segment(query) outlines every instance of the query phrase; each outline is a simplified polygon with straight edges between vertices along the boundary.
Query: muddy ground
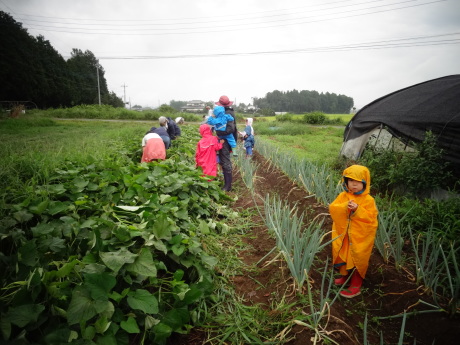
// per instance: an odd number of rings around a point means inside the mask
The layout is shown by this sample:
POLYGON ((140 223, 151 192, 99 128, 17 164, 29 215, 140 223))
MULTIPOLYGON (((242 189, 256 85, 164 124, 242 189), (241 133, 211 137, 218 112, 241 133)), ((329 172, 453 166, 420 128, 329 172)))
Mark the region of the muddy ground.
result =
MULTIPOLYGON (((375 317, 392 316, 416 310, 420 311, 425 308, 418 301, 432 302, 429 296, 424 292, 422 287, 416 285, 412 276, 413 268, 397 271, 391 263, 386 264, 378 252, 374 249, 361 295, 351 299, 340 298, 331 306, 329 320, 325 329, 329 336, 341 345, 352 345, 363 344, 363 330, 364 316, 367 311, 369 320, 375 317)), ((232 278, 236 291, 242 296, 248 305, 258 305, 262 308, 268 308, 274 295, 291 295, 286 302, 298 298, 295 293, 291 294, 292 282, 289 272, 282 260, 276 260, 265 266, 275 255, 269 256, 259 264, 257 270, 250 269, 270 252, 275 245, 275 241, 269 234, 260 216, 254 215, 253 224, 259 224, 249 230, 249 236, 243 237, 249 249, 240 253, 241 260, 249 267, 250 272, 232 278)), ((292 205, 297 204, 298 210, 307 210, 310 220, 317 216, 325 218, 324 229, 328 232, 332 226, 327 207, 319 204, 302 189, 295 185, 279 170, 271 165, 260 155, 255 152, 253 159, 258 165, 255 182, 255 191, 261 198, 255 198, 262 207, 265 194, 277 195, 292 205)), ((460 345, 460 317, 449 318, 446 314, 437 312, 409 316, 406 322, 404 340, 406 344, 414 344, 414 338, 418 345, 441 345, 460 345)), ((382 332, 385 344, 397 344, 400 332, 402 317, 392 319, 380 320, 379 326, 374 321, 369 321, 368 338, 369 344, 378 345, 380 341, 378 332, 382 332)), ((234 192, 240 195, 234 206, 235 210, 255 207, 252 197, 242 197, 246 188, 237 171, 234 172, 235 188, 234 192)), ((206 333, 195 327, 187 336, 173 337, 171 344, 178 345, 197 345, 206 343, 206 333)), ((306 327, 295 325, 290 332, 292 339, 286 344, 293 345, 306 345, 313 344, 312 339, 313 333, 306 327)), ((321 271, 330 254, 330 245, 317 256, 324 262, 310 272, 313 291, 320 291, 321 271)), ((304 311, 309 312, 307 304, 304 311)), ((230 340, 225 344, 233 344, 230 340)))

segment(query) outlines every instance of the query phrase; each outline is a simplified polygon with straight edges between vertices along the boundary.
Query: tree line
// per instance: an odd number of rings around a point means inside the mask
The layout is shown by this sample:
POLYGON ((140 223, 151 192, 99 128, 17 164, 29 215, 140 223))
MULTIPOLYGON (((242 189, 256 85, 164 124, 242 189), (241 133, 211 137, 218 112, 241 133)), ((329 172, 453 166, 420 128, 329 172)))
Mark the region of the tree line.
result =
POLYGON ((0 10, 0 80, 3 84, 0 88, 0 107, 8 107, 13 104, 25 101, 30 102, 43 109, 61 107, 68 107, 83 104, 99 104, 99 94, 101 103, 118 107, 124 107, 124 102, 113 92, 109 92, 104 70, 92 52, 88 50, 84 51, 74 48, 69 59, 65 60, 42 35, 33 38, 12 16, 0 10))
POLYGON ((318 111, 330 114, 340 114, 349 113, 354 104, 353 98, 343 95, 338 95, 334 93, 320 93, 316 91, 303 90, 299 91, 294 89, 295 90, 284 92, 276 90, 272 92, 268 92, 264 98, 254 98, 254 106, 261 109, 271 109, 277 112, 304 113, 318 111))

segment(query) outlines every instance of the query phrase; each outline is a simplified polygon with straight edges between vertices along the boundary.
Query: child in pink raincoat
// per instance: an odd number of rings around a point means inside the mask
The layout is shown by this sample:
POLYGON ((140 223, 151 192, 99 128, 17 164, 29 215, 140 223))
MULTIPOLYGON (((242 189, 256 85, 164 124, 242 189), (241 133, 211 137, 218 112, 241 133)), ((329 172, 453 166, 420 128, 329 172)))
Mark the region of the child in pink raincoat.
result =
POLYGON ((217 151, 222 149, 223 144, 223 140, 219 140, 218 137, 212 135, 211 127, 207 124, 202 124, 199 129, 202 138, 197 144, 195 159, 197 167, 201 167, 204 175, 213 176, 213 177, 217 176, 217 151))

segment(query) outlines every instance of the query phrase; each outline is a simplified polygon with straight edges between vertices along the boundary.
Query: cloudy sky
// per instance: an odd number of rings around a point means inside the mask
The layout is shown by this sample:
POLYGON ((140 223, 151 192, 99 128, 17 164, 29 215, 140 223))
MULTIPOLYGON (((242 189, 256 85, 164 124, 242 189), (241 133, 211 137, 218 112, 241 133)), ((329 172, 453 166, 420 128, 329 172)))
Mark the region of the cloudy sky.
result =
POLYGON ((171 100, 192 100, 215 101, 224 94, 238 103, 252 103, 252 97, 264 97, 268 91, 312 90, 342 94, 353 98, 357 109, 393 91, 434 78, 460 73, 460 0, 192 0, 0 0, 0 9, 8 13, 34 36, 42 34, 63 57, 68 58, 73 48, 91 51, 103 66, 109 89, 133 104, 156 107, 171 100))

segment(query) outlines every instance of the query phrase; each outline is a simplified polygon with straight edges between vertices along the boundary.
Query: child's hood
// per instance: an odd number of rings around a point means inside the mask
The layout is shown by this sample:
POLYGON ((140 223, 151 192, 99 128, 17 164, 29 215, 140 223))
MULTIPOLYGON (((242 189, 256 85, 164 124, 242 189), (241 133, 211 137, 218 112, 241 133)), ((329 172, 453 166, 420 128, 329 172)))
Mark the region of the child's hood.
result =
POLYGON ((348 192, 348 189, 345 180, 347 178, 362 182, 364 185, 364 191, 359 195, 365 195, 370 193, 370 186, 371 182, 370 177, 370 172, 368 168, 364 166, 360 165, 352 165, 344 170, 342 176, 342 185, 344 190, 348 192))
POLYGON ((215 108, 214 106, 213 112, 216 117, 225 117, 225 108, 221 106, 216 106, 215 108))
POLYGON ((201 136, 204 137, 212 136, 212 134, 211 127, 207 124, 202 124, 201 126, 200 124, 199 131, 201 136))
POLYGON ((252 126, 253 120, 252 118, 248 118, 246 119, 247 123, 248 126, 252 126))

